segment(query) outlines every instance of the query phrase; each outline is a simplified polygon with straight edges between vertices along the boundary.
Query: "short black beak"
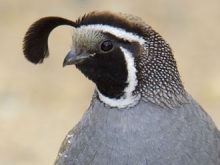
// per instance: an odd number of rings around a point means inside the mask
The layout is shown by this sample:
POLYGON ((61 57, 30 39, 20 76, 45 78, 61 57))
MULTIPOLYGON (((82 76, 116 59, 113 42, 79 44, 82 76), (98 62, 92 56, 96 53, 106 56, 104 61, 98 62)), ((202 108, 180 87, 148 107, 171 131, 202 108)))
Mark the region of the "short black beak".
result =
POLYGON ((66 65, 78 64, 82 62, 86 59, 89 58, 89 55, 85 53, 84 54, 82 50, 78 51, 77 50, 73 48, 67 55, 64 60, 63 65, 64 68, 66 65))

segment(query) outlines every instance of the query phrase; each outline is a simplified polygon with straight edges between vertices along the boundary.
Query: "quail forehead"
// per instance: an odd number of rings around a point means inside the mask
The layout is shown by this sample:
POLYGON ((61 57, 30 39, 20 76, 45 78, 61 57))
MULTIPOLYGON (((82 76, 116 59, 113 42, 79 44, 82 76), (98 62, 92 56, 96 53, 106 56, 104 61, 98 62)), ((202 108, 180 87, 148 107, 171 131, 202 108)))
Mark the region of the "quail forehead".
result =
POLYGON ((85 47, 89 49, 95 48, 97 45, 97 44, 106 39, 106 36, 100 31, 98 31, 93 29, 85 28, 87 29, 83 28, 76 28, 75 30, 74 28, 73 35, 73 46, 78 47, 85 47))

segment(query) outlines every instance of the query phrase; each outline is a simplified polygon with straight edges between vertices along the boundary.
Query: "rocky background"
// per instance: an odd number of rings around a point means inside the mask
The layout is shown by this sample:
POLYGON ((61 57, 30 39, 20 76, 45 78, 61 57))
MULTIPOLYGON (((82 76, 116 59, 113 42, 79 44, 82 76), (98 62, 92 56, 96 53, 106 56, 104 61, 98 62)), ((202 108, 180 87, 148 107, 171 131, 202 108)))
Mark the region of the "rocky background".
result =
POLYGON ((25 33, 28 28, 33 22, 42 17, 49 16, 59 16, 74 20, 86 13, 95 10, 108 10, 133 14, 139 16, 161 34, 171 46, 178 64, 180 73, 186 89, 202 106, 211 116, 220 129, 220 12, 219 8, 220 4, 220 0, 212 0, 208 1, 202 0, 181 0, 177 1, 171 0, 113 0, 109 1, 87 0, 39 0, 35 1, 25 0, 14 1, 0 0, 0 101, 0 164, 5 165, 46 165, 53 164, 62 141, 67 133, 80 119, 90 103, 91 98, 94 88, 94 84, 86 79, 74 66, 62 67, 63 59, 70 49, 72 31, 71 27, 62 26, 52 32, 49 39, 50 57, 44 61, 43 65, 34 65, 28 62, 24 57, 22 51, 22 41, 25 33))

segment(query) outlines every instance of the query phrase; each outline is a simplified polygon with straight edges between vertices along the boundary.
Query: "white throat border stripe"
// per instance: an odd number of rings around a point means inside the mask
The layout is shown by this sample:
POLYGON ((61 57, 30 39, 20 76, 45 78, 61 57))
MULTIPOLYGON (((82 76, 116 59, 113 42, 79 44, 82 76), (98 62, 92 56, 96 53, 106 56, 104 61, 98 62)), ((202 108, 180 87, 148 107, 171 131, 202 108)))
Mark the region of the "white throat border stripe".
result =
POLYGON ((127 66, 128 74, 127 81, 128 85, 124 90, 124 95, 119 99, 112 99, 102 95, 98 89, 96 89, 98 92, 100 100, 109 105, 112 107, 116 107, 120 109, 120 108, 131 107, 137 104, 140 99, 140 94, 133 95, 133 92, 138 84, 138 82, 136 74, 137 71, 135 67, 134 58, 131 52, 130 52, 126 49, 122 47, 120 47, 120 48, 124 54, 127 66))
POLYGON ((113 35, 118 37, 119 38, 130 41, 130 42, 135 41, 140 43, 141 45, 145 43, 145 40, 141 37, 130 32, 128 32, 120 28, 113 27, 108 25, 96 24, 92 25, 84 25, 79 27, 78 29, 89 30, 94 29, 92 30, 98 31, 107 32, 113 35))

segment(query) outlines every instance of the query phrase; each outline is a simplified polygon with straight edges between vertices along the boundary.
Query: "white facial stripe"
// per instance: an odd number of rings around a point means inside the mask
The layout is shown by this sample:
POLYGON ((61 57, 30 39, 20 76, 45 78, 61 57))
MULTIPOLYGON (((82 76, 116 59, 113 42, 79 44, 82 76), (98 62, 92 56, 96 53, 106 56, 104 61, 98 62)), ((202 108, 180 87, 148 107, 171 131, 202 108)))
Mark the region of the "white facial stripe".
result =
POLYGON ((120 108, 131 107, 135 105, 136 105, 140 98, 140 95, 132 95, 132 93, 135 89, 136 85, 137 87, 138 82, 136 74, 137 71, 135 67, 134 58, 131 53, 126 49, 122 47, 120 47, 120 48, 124 54, 127 65, 128 75, 127 81, 128 85, 124 90, 124 95, 119 99, 112 99, 105 96, 100 93, 98 89, 97 89, 99 96, 100 100, 101 100, 105 103, 111 106, 112 107, 116 107, 120 108))
POLYGON ((127 81, 128 85, 125 89, 124 91, 126 95, 128 95, 132 93, 135 89, 136 85, 137 87, 138 82, 136 74, 137 71, 135 65, 134 61, 134 57, 132 56, 131 52, 130 52, 126 49, 122 47, 120 47, 120 48, 124 54, 127 66, 128 76, 127 81))
POLYGON ((94 25, 84 25, 78 28, 79 29, 89 30, 94 29, 96 31, 108 32, 109 33, 119 38, 130 41, 130 42, 133 41, 139 42, 141 45, 144 44, 145 40, 141 37, 130 32, 127 32, 123 29, 114 27, 107 25, 96 24, 94 25))

